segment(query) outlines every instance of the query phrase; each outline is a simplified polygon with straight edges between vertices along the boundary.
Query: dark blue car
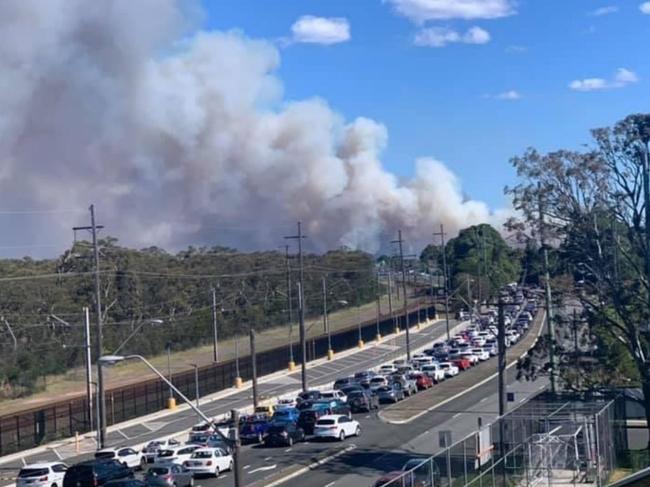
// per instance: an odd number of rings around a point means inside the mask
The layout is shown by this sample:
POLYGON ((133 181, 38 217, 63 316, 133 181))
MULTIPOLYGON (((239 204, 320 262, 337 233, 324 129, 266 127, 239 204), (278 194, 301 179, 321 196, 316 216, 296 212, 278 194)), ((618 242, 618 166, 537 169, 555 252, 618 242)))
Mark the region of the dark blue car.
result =
POLYGON ((247 422, 243 424, 240 430, 240 439, 244 442, 253 442, 262 443, 265 434, 269 428, 271 424, 269 420, 263 419, 255 419, 255 420, 247 422))
POLYGON ((275 411, 272 417, 272 422, 276 423, 283 422, 281 423, 292 422, 297 422, 300 414, 300 411, 296 408, 286 407, 275 410, 275 411))

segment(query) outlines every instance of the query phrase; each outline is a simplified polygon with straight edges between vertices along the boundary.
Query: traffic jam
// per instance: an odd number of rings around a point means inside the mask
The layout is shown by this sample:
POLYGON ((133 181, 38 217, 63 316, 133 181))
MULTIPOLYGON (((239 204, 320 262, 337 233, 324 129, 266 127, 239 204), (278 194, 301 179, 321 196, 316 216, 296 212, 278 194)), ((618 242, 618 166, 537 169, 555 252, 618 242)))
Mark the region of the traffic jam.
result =
MULTIPOLYGON (((375 412, 385 405, 397 403, 446 380, 452 380, 465 371, 497 355, 497 306, 483 306, 482 314, 459 311, 458 319, 469 323, 464 330, 446 340, 435 341, 409 359, 401 358, 381 365, 372 370, 359 370, 352 376, 338 378, 328 390, 308 390, 291 397, 280 398, 275 404, 258 406, 252 414, 240 416, 237 428, 243 445, 256 445, 263 448, 290 447, 299 442, 333 441, 342 442, 362 434, 362 427, 354 415, 375 412)), ((86 487, 193 486, 196 479, 203 477, 216 478, 233 468, 232 446, 223 437, 233 438, 235 425, 229 419, 212 423, 202 422, 194 425, 185 437, 178 436, 152 441, 140 449, 124 446, 98 450, 92 459, 69 466, 62 462, 43 463, 27 465, 20 470, 16 483, 17 487, 86 487)), ((537 310, 535 290, 519 288, 516 284, 510 284, 504 297, 505 345, 510 347, 522 338, 529 328, 537 310)), ((390 473, 379 479, 375 485, 383 485, 402 471, 390 473)), ((416 467, 411 460, 405 464, 403 472, 416 467)))

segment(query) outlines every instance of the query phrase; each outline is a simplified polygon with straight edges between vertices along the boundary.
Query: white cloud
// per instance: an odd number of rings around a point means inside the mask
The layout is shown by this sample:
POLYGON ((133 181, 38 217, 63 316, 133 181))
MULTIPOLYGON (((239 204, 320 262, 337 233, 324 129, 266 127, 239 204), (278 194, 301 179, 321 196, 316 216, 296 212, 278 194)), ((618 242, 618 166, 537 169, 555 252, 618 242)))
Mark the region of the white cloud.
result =
POLYGON ((605 6, 590 12, 590 15, 595 16, 602 16, 617 13, 620 9, 616 6, 605 6))
POLYGON ((464 19, 490 19, 508 16, 516 13, 513 0, 382 0, 391 4, 400 15, 404 16, 417 23, 422 23, 430 20, 453 19, 457 18, 464 19))
POLYGON ((443 27, 436 27, 424 28, 417 32, 414 39, 415 45, 425 47, 443 47, 452 43, 477 44, 485 44, 489 42, 491 38, 490 33, 478 26, 472 27, 463 34, 451 29, 443 27))
POLYGON ((596 91, 601 91, 619 88, 622 88, 630 84, 636 83, 640 80, 637 74, 630 70, 623 68, 619 68, 611 80, 607 80, 603 78, 590 78, 579 80, 574 80, 569 84, 569 88, 575 91, 587 92, 596 91))
POLYGON ((643 14, 650 14, 650 2, 643 2, 639 7, 639 8, 643 14))
POLYGON ((344 18, 328 18, 306 15, 299 18, 291 27, 294 42, 322 44, 328 45, 345 42, 351 39, 350 28, 348 20, 344 18))
POLYGON ((523 97, 521 95, 518 91, 514 90, 510 90, 498 94, 494 97, 497 98, 495 99, 512 101, 519 100, 523 97))

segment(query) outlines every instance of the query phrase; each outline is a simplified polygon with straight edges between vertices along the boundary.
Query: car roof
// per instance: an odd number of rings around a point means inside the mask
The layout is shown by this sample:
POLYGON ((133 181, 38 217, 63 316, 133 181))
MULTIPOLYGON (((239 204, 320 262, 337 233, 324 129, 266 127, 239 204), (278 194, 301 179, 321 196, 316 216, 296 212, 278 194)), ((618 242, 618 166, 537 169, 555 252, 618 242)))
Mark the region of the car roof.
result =
POLYGON ((45 462, 30 464, 21 467, 21 469, 31 469, 44 468, 48 468, 55 465, 66 464, 62 461, 58 461, 56 462, 45 462))
POLYGON ((195 454, 197 452, 213 452, 217 450, 219 450, 219 448, 211 447, 202 447, 195 450, 195 454))

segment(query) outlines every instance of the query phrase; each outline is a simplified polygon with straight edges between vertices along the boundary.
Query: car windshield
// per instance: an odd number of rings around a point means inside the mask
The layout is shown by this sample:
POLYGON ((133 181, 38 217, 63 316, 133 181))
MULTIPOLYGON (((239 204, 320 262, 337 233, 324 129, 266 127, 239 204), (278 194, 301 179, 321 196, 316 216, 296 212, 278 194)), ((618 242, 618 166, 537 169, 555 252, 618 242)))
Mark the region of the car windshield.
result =
POLYGON ((20 478, 32 477, 43 476, 47 475, 49 472, 47 468, 24 468, 26 469, 21 469, 18 476, 20 478))
POLYGON ((270 434, 274 434, 281 433, 287 430, 285 426, 281 426, 277 425, 276 426, 272 426, 268 429, 268 433, 270 434))
POLYGON ((192 458, 197 458, 201 459, 206 458, 210 458, 213 456, 213 452, 211 451, 197 451, 192 454, 192 458))
POLYGON ((161 450, 158 455, 160 457, 169 457, 173 456, 175 452, 172 450, 161 450))
POLYGON ((337 422, 335 420, 331 419, 324 419, 320 420, 315 424, 320 425, 333 425, 337 422))
POLYGON ((148 474, 157 476, 158 475, 165 475, 169 472, 169 468, 165 467, 150 467, 147 473, 149 473, 148 474))

